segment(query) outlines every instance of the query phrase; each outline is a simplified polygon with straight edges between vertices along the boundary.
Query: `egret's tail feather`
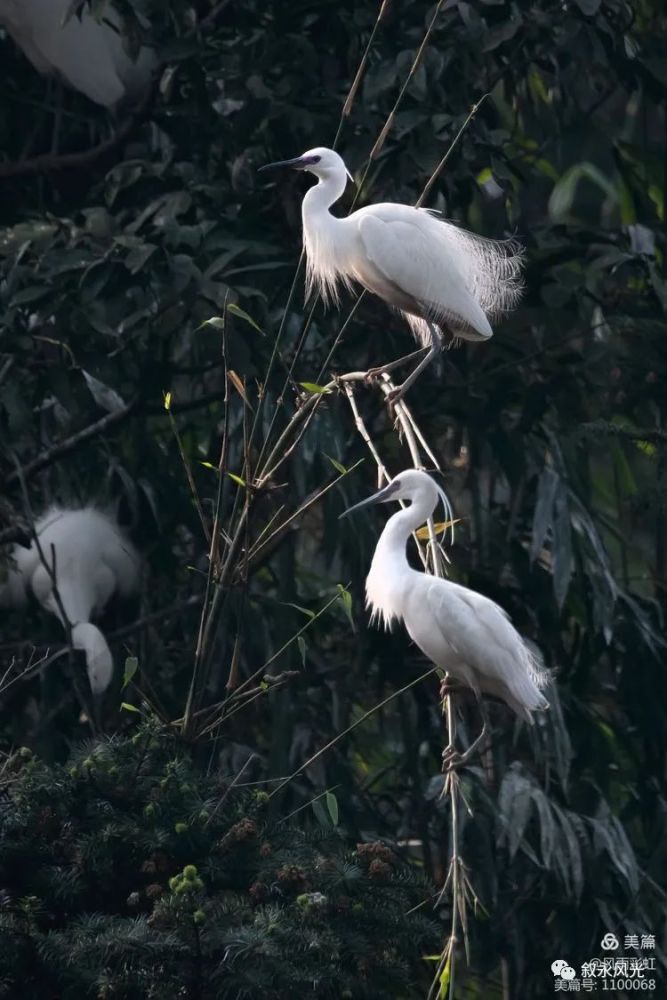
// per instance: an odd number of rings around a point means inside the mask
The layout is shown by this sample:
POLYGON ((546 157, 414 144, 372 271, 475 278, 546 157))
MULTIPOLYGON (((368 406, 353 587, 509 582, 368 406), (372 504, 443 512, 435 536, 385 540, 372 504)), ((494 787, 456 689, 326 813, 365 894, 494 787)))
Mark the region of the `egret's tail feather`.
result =
POLYGON ((95 625, 87 622, 80 622, 72 628, 72 643, 75 649, 82 650, 86 655, 87 671, 91 688, 94 695, 100 695, 106 690, 110 683, 113 675, 113 660, 109 647, 103 634, 95 625))
POLYGON ((522 272, 523 262, 523 247, 513 239, 498 241, 479 236, 442 219, 439 213, 425 209, 437 222, 432 231, 435 237, 445 243, 449 254, 454 248, 456 259, 470 290, 488 317, 495 318, 512 309, 520 299, 523 288, 522 272))

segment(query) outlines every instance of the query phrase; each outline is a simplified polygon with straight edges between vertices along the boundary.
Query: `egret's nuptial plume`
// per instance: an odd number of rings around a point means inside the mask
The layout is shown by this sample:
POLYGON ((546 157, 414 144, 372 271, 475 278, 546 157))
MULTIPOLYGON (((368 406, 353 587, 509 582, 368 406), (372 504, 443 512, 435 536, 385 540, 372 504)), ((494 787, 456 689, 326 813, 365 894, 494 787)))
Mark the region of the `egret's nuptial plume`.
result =
POLYGON ((515 306, 521 294, 521 250, 514 241, 498 242, 482 238, 441 219, 437 212, 386 202, 361 208, 345 218, 335 218, 328 209, 343 195, 349 174, 341 157, 331 149, 317 147, 299 157, 260 168, 290 167, 308 171, 317 176, 319 182, 308 190, 302 202, 303 238, 307 261, 306 293, 316 288, 326 302, 337 301, 340 286, 349 287, 356 282, 404 314, 417 340, 429 351, 391 397, 398 400, 443 346, 443 333, 471 341, 487 340, 493 332, 489 321, 515 306))
POLYGON ((124 537, 115 521, 103 512, 90 507, 75 510, 52 507, 34 524, 39 547, 34 540, 30 548, 15 546, 6 582, 0 588, 0 604, 17 606, 24 603, 30 590, 44 608, 59 618, 63 625, 70 624, 72 645, 85 653, 88 676, 93 693, 99 695, 106 690, 113 676, 113 661, 105 636, 89 619, 102 612, 114 592, 127 597, 137 589, 139 578, 140 560, 132 544, 124 537))
POLYGON ((504 610, 492 600, 466 587, 413 569, 407 560, 406 547, 409 536, 430 517, 441 497, 441 490, 427 473, 416 470, 406 470, 398 475, 382 490, 344 513, 372 504, 402 499, 411 501, 410 506, 395 513, 388 520, 377 544, 366 583, 367 604, 374 618, 379 618, 387 628, 395 621, 403 623, 413 641, 434 664, 477 692, 487 693, 503 700, 522 718, 531 724, 533 711, 547 708, 548 704, 541 690, 548 678, 537 656, 514 628, 504 610))

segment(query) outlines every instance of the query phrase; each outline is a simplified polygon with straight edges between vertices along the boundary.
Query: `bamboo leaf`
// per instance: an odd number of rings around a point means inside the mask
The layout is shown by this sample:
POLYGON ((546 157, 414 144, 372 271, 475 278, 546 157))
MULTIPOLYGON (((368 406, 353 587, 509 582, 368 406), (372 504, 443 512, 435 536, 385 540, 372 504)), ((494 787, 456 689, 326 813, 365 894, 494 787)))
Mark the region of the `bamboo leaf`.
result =
POLYGON ((229 303, 227 306, 227 311, 245 322, 263 336, 265 336, 264 332, 258 324, 253 320, 251 316, 235 303, 229 303))
POLYGON ((227 373, 227 377, 243 400, 245 404, 249 409, 254 410, 248 399, 243 383, 235 371, 229 370, 227 373))
MULTIPOLYGON (((461 517, 443 522, 436 522, 434 525, 434 529, 436 536, 440 534, 444 536, 447 530, 461 521, 461 517)), ((429 541, 429 530, 427 524, 416 531, 416 537, 421 541, 429 541)))
POLYGON ((138 658, 131 656, 126 658, 125 662, 123 680, 121 690, 124 690, 126 686, 130 683, 137 671, 138 667, 138 658))
POLYGON ((205 327, 212 327, 216 329, 224 330, 225 326, 225 320, 223 317, 219 317, 215 316, 208 319, 203 322, 196 330, 199 330, 205 327))
POLYGON ((352 610, 352 597, 348 590, 340 582, 337 586, 337 590, 344 609, 352 628, 354 629, 354 622, 352 610))
POLYGON ((325 456, 336 470, 342 475, 347 475, 348 471, 344 465, 325 453, 325 456))
POLYGON ((331 392, 329 388, 310 382, 300 382, 299 385, 307 391, 313 394, 327 394, 331 392))
POLYGON ((140 709, 132 704, 125 702, 121 702, 121 710, 124 710, 133 713, 141 714, 140 709))
POLYGON ((339 816, 339 809, 336 796, 333 792, 327 791, 325 798, 326 803, 330 818, 334 827, 338 826, 339 816))

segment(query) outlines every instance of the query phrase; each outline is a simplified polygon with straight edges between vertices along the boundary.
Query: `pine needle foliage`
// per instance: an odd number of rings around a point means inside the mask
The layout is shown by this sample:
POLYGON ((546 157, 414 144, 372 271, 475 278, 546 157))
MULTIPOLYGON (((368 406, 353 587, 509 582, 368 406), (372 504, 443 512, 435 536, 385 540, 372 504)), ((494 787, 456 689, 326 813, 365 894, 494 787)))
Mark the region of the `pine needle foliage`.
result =
POLYGON ((271 817, 267 793, 234 788, 220 775, 206 773, 172 734, 147 722, 132 736, 78 748, 66 765, 46 765, 25 748, 10 756, 3 771, 3 808, 0 817, 0 997, 124 1000, 147 998, 343 997, 368 998, 424 996, 425 956, 437 946, 439 928, 419 904, 428 899, 429 887, 383 843, 351 845, 340 830, 308 832, 271 817))

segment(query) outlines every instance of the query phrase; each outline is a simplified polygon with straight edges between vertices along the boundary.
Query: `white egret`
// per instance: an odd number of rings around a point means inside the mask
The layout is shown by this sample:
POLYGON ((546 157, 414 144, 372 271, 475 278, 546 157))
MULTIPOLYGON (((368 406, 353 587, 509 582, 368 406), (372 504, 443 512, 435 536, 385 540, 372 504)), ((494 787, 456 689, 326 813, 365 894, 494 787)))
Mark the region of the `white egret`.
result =
MULTIPOLYGON (((325 302, 338 300, 339 285, 349 288, 354 281, 402 312, 417 339, 428 352, 389 398, 392 402, 400 398, 444 346, 444 331, 453 337, 474 341, 488 340, 493 332, 489 321, 515 305, 521 293, 521 253, 517 243, 487 240, 445 221, 434 211, 393 203, 381 203, 361 208, 345 218, 335 218, 328 209, 343 195, 350 174, 338 152, 318 146, 296 158, 266 165, 259 170, 287 167, 308 171, 318 177, 318 184, 308 190, 302 202, 303 238, 307 259, 306 296, 316 287, 325 302)), ((400 365, 407 358, 370 370, 373 375, 400 365)))
POLYGON ((146 86, 157 63, 155 52, 147 47, 141 48, 135 60, 127 53, 120 30, 120 18, 114 7, 109 3, 104 11, 104 18, 98 20, 86 6, 76 15, 67 18, 72 0, 0 0, 0 21, 40 74, 55 75, 99 105, 112 108, 124 98, 137 94, 146 86))
POLYGON ((39 545, 34 540, 30 547, 15 546, 11 554, 15 567, 10 566, 6 583, 0 589, 0 605, 20 605, 25 603, 30 590, 45 609, 57 616, 63 625, 70 624, 72 647, 85 652, 88 676, 93 694, 100 696, 108 687, 113 675, 113 659, 104 635, 89 619, 102 612, 114 592, 127 597, 137 589, 139 577, 140 560, 133 546, 122 534, 118 526, 108 515, 94 508, 66 509, 53 506, 35 522, 35 532, 39 545), (54 594, 54 578, 60 602, 54 594))
POLYGON ((415 570, 409 565, 406 554, 407 539, 433 514, 439 500, 443 502, 447 517, 451 519, 451 507, 445 494, 426 472, 411 469, 400 473, 383 489, 345 511, 341 517, 373 504, 402 499, 411 501, 410 506, 390 516, 377 544, 366 583, 366 604, 371 610, 371 621, 379 619, 388 629, 394 621, 403 623, 413 641, 434 664, 478 693, 487 693, 503 700, 523 719, 532 724, 532 711, 548 708, 548 703, 541 691, 548 678, 537 658, 512 625, 506 612, 492 600, 462 585, 415 570))

